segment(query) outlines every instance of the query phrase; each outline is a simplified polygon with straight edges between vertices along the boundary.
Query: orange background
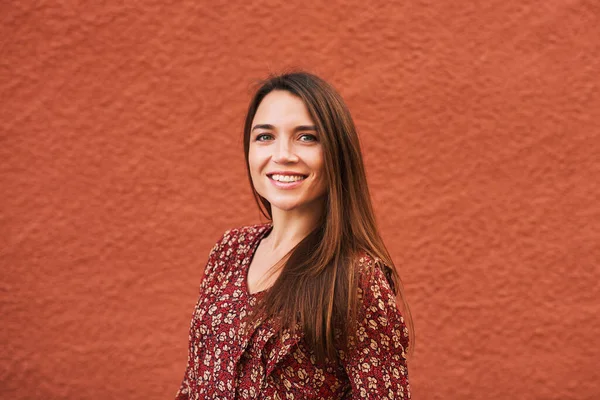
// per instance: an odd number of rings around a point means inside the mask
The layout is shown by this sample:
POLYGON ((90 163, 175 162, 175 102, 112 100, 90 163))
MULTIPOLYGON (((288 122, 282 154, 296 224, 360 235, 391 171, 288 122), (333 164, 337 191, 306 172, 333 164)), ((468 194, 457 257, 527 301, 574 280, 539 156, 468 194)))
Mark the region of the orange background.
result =
POLYGON ((225 229, 261 221, 251 196, 244 168, 241 129, 254 80, 294 65, 315 72, 331 82, 347 100, 360 132, 370 186, 382 233, 403 278, 415 320, 417 343, 409 371, 414 399, 598 399, 600 395, 600 268, 600 5, 597 1, 499 0, 481 2, 363 1, 292 2, 284 1, 222 2, 181 1, 94 2, 41 0, 0 3, 0 247, 2 307, 0 397, 8 399, 173 399, 185 371, 189 322, 209 250, 225 229))

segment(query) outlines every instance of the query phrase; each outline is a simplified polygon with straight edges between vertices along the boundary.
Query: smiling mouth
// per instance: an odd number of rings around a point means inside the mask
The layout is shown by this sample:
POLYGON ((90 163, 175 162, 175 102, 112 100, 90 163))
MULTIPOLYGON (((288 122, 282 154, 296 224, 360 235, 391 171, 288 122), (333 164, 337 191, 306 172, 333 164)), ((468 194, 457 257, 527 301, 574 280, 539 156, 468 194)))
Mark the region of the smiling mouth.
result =
POLYGON ((309 176, 307 175, 286 175, 272 174, 268 174, 270 175, 266 175, 272 180, 282 183, 291 183, 301 181, 307 178, 309 176))

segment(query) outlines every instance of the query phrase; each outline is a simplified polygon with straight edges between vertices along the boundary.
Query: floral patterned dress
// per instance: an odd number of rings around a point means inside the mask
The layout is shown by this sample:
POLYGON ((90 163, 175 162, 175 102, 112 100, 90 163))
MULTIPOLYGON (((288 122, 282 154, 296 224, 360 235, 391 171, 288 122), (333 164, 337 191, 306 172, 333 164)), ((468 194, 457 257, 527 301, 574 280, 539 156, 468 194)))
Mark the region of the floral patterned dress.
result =
MULTIPOLYGON (((245 318, 265 292, 250 293, 247 286, 247 271, 258 244, 272 230, 272 223, 266 223, 228 230, 211 250, 200 287, 200 295, 193 314, 190 328, 188 361, 183 380, 175 399, 267 399, 411 399, 405 352, 408 345, 408 331, 396 304, 395 297, 381 269, 375 267, 371 282, 360 286, 361 307, 357 332, 349 337, 351 345, 346 352, 340 350, 338 359, 319 363, 304 342, 301 328, 293 334, 285 329, 276 335, 277 328, 271 320, 259 320, 251 326, 245 322, 245 318)), ((373 267, 376 261, 366 254, 360 258, 360 265, 365 268, 373 267)))

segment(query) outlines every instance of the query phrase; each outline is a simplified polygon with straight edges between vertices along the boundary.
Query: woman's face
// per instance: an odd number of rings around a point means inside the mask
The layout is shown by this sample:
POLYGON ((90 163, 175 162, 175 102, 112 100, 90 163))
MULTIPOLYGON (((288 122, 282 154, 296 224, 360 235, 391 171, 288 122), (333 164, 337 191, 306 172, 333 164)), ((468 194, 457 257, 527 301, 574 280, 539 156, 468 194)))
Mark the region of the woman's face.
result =
POLYGON ((310 209, 321 207, 317 201, 326 193, 326 182, 324 174, 323 149, 314 123, 303 101, 288 91, 274 90, 264 97, 258 108, 251 125, 249 152, 248 158, 251 177, 255 190, 275 207, 285 211, 296 209, 310 209))

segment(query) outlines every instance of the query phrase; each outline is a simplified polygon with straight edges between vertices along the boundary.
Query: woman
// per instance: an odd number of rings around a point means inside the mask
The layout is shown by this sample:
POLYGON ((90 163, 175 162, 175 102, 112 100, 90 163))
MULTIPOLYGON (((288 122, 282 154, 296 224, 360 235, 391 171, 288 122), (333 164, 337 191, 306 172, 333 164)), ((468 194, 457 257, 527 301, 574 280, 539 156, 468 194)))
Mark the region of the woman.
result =
POLYGON ((312 74, 299 72, 274 76, 263 83, 251 100, 244 128, 244 148, 248 174, 258 206, 270 222, 227 230, 211 251, 200 288, 200 296, 191 322, 188 365, 176 399, 410 399, 406 356, 409 340, 408 329, 395 299, 399 295, 409 318, 410 313, 397 272, 378 232, 371 203, 357 134, 348 109, 339 95, 329 84, 312 74))

